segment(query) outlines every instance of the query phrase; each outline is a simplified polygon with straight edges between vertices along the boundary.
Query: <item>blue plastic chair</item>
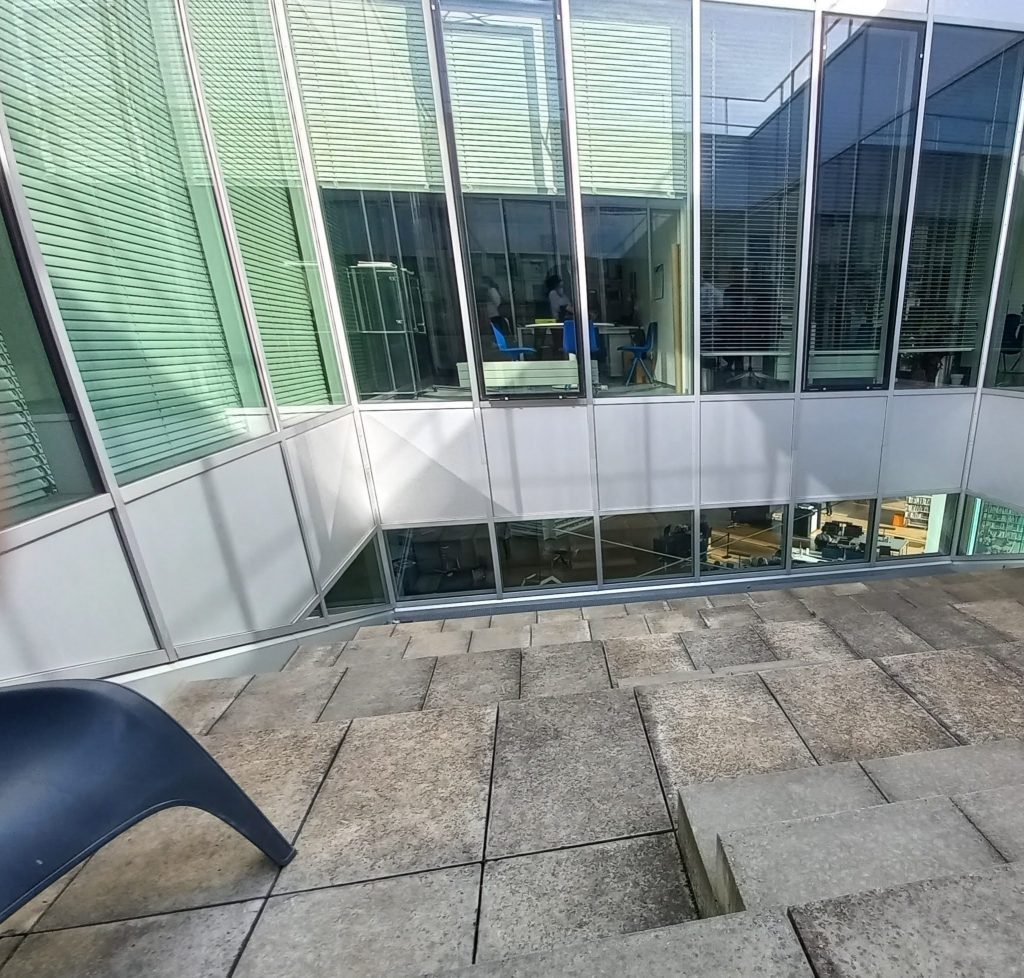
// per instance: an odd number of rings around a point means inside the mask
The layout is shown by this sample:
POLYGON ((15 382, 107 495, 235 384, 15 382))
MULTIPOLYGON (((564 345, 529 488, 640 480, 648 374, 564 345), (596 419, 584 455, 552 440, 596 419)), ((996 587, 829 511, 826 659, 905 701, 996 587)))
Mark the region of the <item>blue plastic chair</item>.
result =
POLYGON ((159 707, 132 689, 96 679, 29 684, 0 690, 0 921, 5 919, 56 880, 125 830, 152 814, 176 806, 196 807, 223 820, 282 867, 294 857, 295 849, 201 745, 159 707))
POLYGON ((651 322, 648 327, 644 344, 631 344, 618 347, 618 351, 633 353, 633 360, 625 382, 625 386, 629 385, 634 379, 638 365, 642 367, 649 383, 655 382, 648 364, 649 357, 655 349, 657 336, 657 322, 651 322))
MULTIPOLYGON (((576 354, 578 336, 575 321, 569 319, 564 321, 563 330, 563 351, 568 354, 576 354)), ((600 341, 599 334, 595 324, 592 320, 589 324, 590 346, 591 356, 595 358, 599 356, 600 341)))
POLYGON ((495 340, 500 351, 517 360, 522 360, 524 355, 528 353, 535 355, 537 351, 531 347, 519 347, 509 346, 506 338, 503 332, 497 324, 491 322, 491 326, 494 334, 495 340))

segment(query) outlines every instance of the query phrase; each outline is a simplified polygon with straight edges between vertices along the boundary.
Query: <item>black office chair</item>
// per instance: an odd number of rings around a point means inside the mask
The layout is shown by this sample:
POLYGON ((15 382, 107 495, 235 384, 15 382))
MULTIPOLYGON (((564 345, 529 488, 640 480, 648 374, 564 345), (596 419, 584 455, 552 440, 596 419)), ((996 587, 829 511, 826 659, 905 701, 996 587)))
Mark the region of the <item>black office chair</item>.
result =
POLYGON ((1024 335, 1021 330, 1022 314, 1011 313, 1006 315, 999 353, 998 369, 1001 374, 1014 374, 1024 354, 1024 335), (1007 359, 1013 357, 1013 363, 1010 369, 1006 367, 1007 359))

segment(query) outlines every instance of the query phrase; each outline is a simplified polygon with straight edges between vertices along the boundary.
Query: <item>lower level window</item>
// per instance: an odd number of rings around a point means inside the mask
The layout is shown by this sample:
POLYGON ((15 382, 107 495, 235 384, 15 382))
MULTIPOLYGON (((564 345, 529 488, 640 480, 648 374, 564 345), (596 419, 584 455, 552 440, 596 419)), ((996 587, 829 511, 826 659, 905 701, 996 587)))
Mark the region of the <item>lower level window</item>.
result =
POLYGON ((779 569, 784 565, 783 546, 787 507, 765 504, 701 510, 699 529, 702 574, 724 573, 774 568, 779 569))
POLYGON ((603 572, 605 581, 636 580, 663 577, 691 576, 693 572, 693 514, 689 512, 661 512, 646 514, 619 514, 600 517, 603 572))
POLYGON ((504 590, 513 590, 586 584, 595 584, 597 579, 593 518, 582 516, 556 519, 511 521, 496 524, 499 559, 504 590))
POLYGON ((963 555, 1013 555, 1024 554, 1024 511, 974 497, 968 497, 965 506, 958 552, 963 555))
POLYGON ((948 554, 951 548, 955 520, 957 496, 953 494, 907 496, 883 499, 880 520, 877 531, 878 560, 907 557, 948 554))
POLYGON ((366 609, 389 603, 381 572, 374 539, 371 538, 342 573, 325 595, 325 600, 329 614, 366 609))
POLYGON ((390 563, 398 600, 435 596, 477 593, 493 593, 495 589, 489 533, 485 524, 464 525, 387 530, 386 535, 390 563))
POLYGON ((869 499, 854 499, 799 503, 794 510, 792 556, 793 566, 816 565, 867 560, 869 553, 869 529, 874 501, 869 499))

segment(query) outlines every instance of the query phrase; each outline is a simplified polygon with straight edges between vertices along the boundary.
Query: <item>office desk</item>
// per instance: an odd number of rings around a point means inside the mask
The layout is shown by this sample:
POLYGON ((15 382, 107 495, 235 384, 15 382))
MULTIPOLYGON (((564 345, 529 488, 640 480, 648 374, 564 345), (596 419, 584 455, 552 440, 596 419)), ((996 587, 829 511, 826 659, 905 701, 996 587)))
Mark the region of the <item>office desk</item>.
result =
POLYGON ((516 329, 519 346, 532 346, 540 350, 536 338, 537 331, 550 330, 563 330, 565 323, 554 322, 550 323, 538 322, 518 326, 516 329), (525 340, 526 332, 531 332, 534 334, 530 341, 525 340))

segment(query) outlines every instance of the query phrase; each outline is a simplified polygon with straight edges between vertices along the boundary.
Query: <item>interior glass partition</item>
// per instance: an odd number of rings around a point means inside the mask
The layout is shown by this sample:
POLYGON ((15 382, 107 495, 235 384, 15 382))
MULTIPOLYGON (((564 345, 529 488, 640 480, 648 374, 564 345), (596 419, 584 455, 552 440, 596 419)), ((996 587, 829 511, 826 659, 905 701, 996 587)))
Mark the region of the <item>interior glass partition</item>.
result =
POLYGON ((879 524, 876 531, 877 554, 880 560, 931 555, 944 555, 950 553, 954 534, 957 500, 956 494, 924 494, 883 499, 879 524))
POLYGON ((441 152, 427 48, 427 26, 418 0, 286 0, 289 33, 321 198, 352 366, 361 400, 453 399, 469 397, 468 371, 444 188, 441 152))
POLYGON ((783 551, 788 507, 764 504, 701 510, 699 527, 701 574, 735 573, 771 569, 779 570, 786 564, 783 551))
POLYGON ((819 566, 823 564, 866 561, 869 556, 869 532, 874 499, 855 499, 797 503, 794 508, 792 544, 792 566, 819 566))
POLYGON ((555 519, 508 521, 495 524, 503 590, 508 591, 547 588, 585 584, 597 584, 594 524, 590 515, 555 519))
POLYGON ((401 600, 435 596, 465 594, 494 593, 495 587, 489 532, 485 524, 385 530, 385 535, 397 598, 401 600))
POLYGON ((966 497, 958 550, 961 555, 1024 555, 1024 511, 976 497, 966 497))
POLYGON ((581 372, 580 347, 565 176, 559 56, 553 0, 441 0, 438 21, 460 189, 464 237, 484 392, 488 397, 521 394, 540 396, 579 392, 581 372))
POLYGON ((1022 34, 962 26, 936 24, 933 34, 918 175, 896 379, 897 387, 974 386, 978 381, 978 362, 995 266, 995 257, 1018 112, 1024 56, 1022 34))
POLYGON ((813 14, 805 12, 704 2, 701 8, 701 246, 700 250, 701 388, 706 393, 758 390, 790 391, 793 387, 809 101, 813 14))
POLYGON ((691 3, 643 0, 628 6, 608 0, 571 0, 571 35, 584 237, 590 341, 596 392, 602 395, 688 393, 692 371, 690 181, 692 141, 691 3))
POLYGON ((635 580, 640 581, 663 577, 685 577, 693 575, 693 513, 688 511, 668 512, 605 515, 600 517, 603 576, 605 581, 635 580))
POLYGON ((877 388, 887 385, 914 142, 924 24, 881 19, 864 19, 827 15, 822 22, 825 36, 819 118, 808 313, 805 387, 812 390, 877 388))

